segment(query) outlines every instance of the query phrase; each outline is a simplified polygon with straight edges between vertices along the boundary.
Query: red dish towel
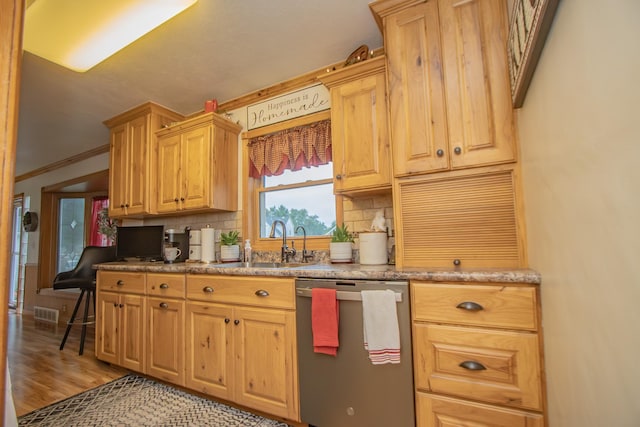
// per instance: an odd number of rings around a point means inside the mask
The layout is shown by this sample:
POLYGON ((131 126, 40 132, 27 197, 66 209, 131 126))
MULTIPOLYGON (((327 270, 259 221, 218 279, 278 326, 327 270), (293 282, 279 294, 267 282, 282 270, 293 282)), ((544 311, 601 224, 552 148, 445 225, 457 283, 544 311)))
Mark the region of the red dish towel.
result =
POLYGON ((339 344, 338 335, 339 313, 339 306, 335 289, 312 288, 312 327, 314 352, 336 356, 339 344))

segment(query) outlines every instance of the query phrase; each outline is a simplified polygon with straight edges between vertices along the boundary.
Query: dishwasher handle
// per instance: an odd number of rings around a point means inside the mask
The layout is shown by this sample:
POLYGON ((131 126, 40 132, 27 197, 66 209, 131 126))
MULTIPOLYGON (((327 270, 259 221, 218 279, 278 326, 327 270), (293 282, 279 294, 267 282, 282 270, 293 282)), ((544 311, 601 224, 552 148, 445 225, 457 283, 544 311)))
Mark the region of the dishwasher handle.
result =
MULTIPOLYGON (((336 300, 355 301, 362 301, 362 297, 360 291, 336 291, 336 300)), ((296 288, 296 295, 302 297, 312 297, 312 288, 296 288)), ((394 292, 396 302, 402 302, 402 293, 394 292)))

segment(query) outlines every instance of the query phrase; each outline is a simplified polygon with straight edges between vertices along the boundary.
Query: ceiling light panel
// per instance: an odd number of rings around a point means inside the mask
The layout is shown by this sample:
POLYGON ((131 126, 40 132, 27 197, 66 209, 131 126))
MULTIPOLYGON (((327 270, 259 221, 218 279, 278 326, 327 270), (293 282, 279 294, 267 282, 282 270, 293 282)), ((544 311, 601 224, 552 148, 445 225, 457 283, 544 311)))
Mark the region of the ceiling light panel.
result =
POLYGON ((49 0, 34 0, 26 10, 24 37, 24 49, 36 55, 78 72, 86 71, 160 25, 194 4, 197 0, 49 0))

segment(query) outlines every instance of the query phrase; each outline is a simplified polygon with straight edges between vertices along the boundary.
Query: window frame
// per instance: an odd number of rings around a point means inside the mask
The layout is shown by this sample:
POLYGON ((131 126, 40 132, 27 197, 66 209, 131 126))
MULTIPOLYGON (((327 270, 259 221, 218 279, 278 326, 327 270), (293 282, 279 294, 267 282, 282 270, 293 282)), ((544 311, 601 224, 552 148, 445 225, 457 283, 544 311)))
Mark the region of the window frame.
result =
MULTIPOLYGON (((330 110, 316 113, 248 131, 242 134, 242 155, 243 167, 241 168, 243 176, 243 225, 242 234, 243 238, 251 240, 253 249, 268 251, 279 251, 282 244, 281 238, 266 238, 260 237, 260 194, 265 191, 263 180, 250 177, 248 171, 249 160, 248 149, 249 142, 253 138, 296 127, 305 125, 324 120, 330 119, 330 110)), ((307 250, 328 250, 331 236, 307 236, 307 250)), ((342 196, 335 194, 335 187, 333 191, 336 205, 336 224, 341 224, 343 220, 342 207, 342 196)), ((287 236, 288 242, 297 241, 296 249, 301 250, 303 242, 303 235, 287 236)), ((293 183, 270 188, 279 190, 303 187, 305 183, 293 183)), ((333 179, 316 180, 313 184, 320 184, 333 183, 333 179)))

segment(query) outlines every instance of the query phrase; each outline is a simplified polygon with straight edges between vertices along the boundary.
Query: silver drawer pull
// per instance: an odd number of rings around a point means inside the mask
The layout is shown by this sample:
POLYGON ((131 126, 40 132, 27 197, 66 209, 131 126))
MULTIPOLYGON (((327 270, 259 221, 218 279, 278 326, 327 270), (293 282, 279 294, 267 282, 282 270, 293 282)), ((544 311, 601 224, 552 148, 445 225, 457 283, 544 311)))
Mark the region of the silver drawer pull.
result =
POLYGON ((168 289, 169 287, 169 285, 165 283, 163 283, 159 285, 159 288, 162 289, 168 289))
POLYGON ((269 292, 265 290, 261 289, 255 292, 255 295, 261 297, 265 297, 269 296, 269 292))
POLYGON ((118 280, 116 283, 117 286, 122 286, 124 285, 124 281, 122 280, 118 280))
POLYGON ((472 361, 464 361, 459 364, 459 366, 463 368, 471 371, 475 371, 486 370, 485 366, 478 362, 472 361))
POLYGON ((456 308, 465 310, 470 311, 480 311, 484 309, 480 304, 473 302, 467 301, 459 303, 456 307, 456 308))
POLYGON ((213 293, 214 291, 213 287, 207 286, 203 288, 203 292, 208 293, 213 293))
POLYGON ((159 304, 159 307, 164 309, 168 308, 168 304, 164 302, 163 302, 159 304))

